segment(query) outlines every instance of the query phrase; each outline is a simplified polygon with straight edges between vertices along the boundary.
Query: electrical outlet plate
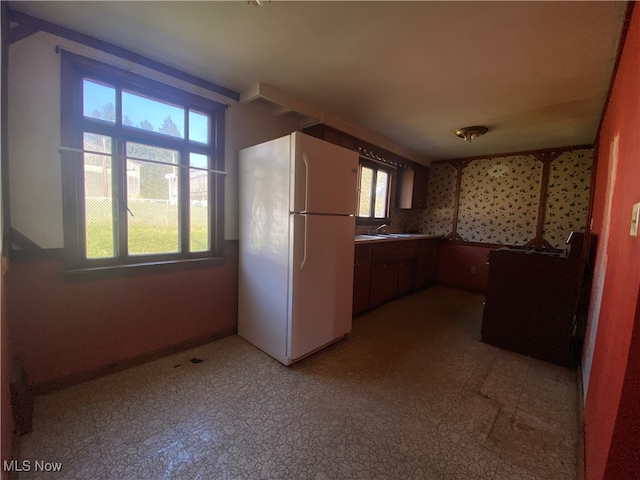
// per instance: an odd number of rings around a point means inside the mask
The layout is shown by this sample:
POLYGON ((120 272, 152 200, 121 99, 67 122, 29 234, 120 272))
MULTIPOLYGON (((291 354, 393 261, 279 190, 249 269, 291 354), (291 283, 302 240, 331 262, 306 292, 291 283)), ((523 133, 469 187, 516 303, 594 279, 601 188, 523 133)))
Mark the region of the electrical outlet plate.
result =
POLYGON ((640 202, 633 205, 632 211, 630 231, 630 235, 636 237, 638 236, 638 229, 640 221, 640 202))

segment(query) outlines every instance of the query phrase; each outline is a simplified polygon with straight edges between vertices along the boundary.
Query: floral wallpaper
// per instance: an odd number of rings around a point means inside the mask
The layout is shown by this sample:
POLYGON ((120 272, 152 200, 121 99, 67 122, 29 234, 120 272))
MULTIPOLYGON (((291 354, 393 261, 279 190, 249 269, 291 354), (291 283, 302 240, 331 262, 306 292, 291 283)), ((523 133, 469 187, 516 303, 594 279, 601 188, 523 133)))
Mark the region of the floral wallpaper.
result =
MULTIPOLYGON (((543 164, 532 154, 500 157, 470 161, 462 171, 457 233, 466 241, 472 242, 523 245, 535 238, 543 164)), ((563 248, 568 235, 572 230, 584 231, 590 196, 593 155, 593 149, 578 149, 564 152, 551 163, 543 236, 555 248, 563 248)), ((452 232, 455 202, 457 170, 449 163, 437 163, 430 166, 427 206, 426 210, 392 211, 391 217, 395 228, 431 234, 447 235, 452 232)))
POLYGON ((543 229, 543 237, 555 248, 564 248, 567 237, 571 231, 585 231, 591 191, 591 181, 593 158, 593 150, 589 149, 565 151, 551 163, 546 203, 545 221, 543 229))
POLYGON ((539 205, 542 164, 532 154, 471 161, 462 171, 458 225, 458 233, 464 241, 517 245, 523 245, 536 236, 536 221, 539 205))
POLYGON ((411 214, 410 210, 391 208, 389 217, 390 223, 390 227, 395 231, 405 231, 408 219, 411 214))
POLYGON ((457 169, 447 162, 440 164, 434 164, 430 167, 428 183, 427 208, 423 210, 409 211, 404 219, 404 230, 410 232, 419 232, 437 235, 448 235, 452 230, 455 202, 457 173, 457 169))

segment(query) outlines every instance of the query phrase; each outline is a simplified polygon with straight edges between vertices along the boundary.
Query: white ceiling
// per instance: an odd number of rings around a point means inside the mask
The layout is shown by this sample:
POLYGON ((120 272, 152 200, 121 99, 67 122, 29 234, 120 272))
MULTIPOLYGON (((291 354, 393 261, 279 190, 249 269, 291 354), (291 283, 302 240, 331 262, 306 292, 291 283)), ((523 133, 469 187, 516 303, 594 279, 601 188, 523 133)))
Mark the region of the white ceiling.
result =
POLYGON ((433 160, 593 143, 613 68, 627 2, 292 2, 276 0, 262 7, 242 2, 11 2, 11 8, 127 48, 239 92, 258 82, 266 82, 294 97, 377 134, 433 160), (491 128, 488 134, 468 144, 454 135, 456 128, 480 124, 491 128))

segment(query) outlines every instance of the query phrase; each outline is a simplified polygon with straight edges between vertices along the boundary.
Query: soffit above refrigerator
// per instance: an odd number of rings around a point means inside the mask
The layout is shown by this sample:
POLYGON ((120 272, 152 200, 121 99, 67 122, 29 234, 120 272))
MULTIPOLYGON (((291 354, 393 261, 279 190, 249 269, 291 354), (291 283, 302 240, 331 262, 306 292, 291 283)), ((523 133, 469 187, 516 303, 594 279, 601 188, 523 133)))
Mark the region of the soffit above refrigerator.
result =
POLYGON ((320 123, 327 125, 364 141, 385 149, 423 165, 430 165, 429 160, 404 147, 398 145, 386 138, 350 123, 313 105, 299 100, 271 85, 266 83, 258 82, 240 94, 240 103, 275 117, 280 117, 301 128, 308 127, 320 123))
POLYGON ((281 117, 290 122, 301 127, 307 127, 321 122, 322 116, 321 110, 298 100, 285 93, 273 86, 265 83, 257 83, 241 93, 240 98, 240 103, 264 112, 276 117, 281 117))

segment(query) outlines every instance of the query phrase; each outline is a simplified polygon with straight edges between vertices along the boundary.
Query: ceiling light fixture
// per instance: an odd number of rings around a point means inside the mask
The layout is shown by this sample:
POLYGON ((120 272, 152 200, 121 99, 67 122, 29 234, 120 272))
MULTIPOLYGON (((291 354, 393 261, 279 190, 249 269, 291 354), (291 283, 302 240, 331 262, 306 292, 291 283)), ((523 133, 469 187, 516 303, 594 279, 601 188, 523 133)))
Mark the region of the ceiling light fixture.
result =
POLYGON ((455 134, 461 138, 465 139, 467 142, 471 142, 473 140, 488 132, 488 128, 483 126, 471 126, 469 127, 464 127, 459 129, 455 131, 455 134))

